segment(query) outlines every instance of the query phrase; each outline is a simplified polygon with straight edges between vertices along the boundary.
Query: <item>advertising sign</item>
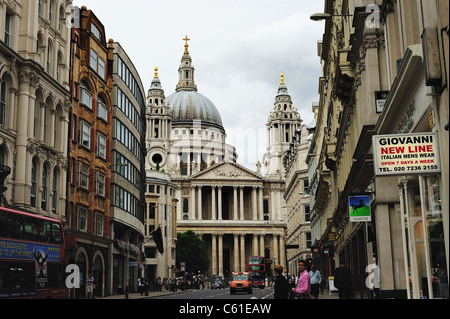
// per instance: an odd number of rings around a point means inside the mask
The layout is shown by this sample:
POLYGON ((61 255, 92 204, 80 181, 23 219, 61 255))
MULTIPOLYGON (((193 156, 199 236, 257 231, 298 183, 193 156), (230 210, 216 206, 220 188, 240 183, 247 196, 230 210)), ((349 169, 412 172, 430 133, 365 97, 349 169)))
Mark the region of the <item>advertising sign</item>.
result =
POLYGON ((371 222, 371 218, 370 197, 366 195, 361 196, 350 196, 349 199, 350 222, 371 222))
POLYGON ((441 172, 441 167, 439 151, 438 138, 437 133, 417 133, 419 134, 392 135, 374 136, 373 139, 375 176, 425 174, 433 174, 441 172))

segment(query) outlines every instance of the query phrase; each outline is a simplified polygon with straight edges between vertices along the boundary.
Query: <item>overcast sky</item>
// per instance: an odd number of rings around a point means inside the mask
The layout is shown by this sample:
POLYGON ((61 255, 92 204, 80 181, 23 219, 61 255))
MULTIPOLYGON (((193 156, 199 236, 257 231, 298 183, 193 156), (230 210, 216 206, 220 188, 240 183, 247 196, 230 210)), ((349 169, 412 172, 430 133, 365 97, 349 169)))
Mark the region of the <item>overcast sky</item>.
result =
POLYGON ((191 40, 189 50, 196 70, 195 79, 199 92, 209 98, 219 110, 227 136, 227 143, 235 146, 239 157, 238 163, 254 170, 266 151, 267 130, 266 125, 270 112, 273 108, 280 80, 280 74, 284 73, 289 92, 305 124, 310 124, 314 119, 312 112, 312 103, 318 100, 318 81, 321 74, 320 60, 317 54, 317 42, 321 40, 324 32, 324 22, 314 22, 309 18, 312 13, 323 12, 324 1, 290 0, 231 0, 227 1, 211 0, 128 0, 74 0, 73 5, 80 7, 84 5, 95 13, 105 27, 106 37, 120 43, 133 62, 140 75, 146 95, 153 77, 155 65, 159 68, 159 75, 166 97, 173 93, 178 82, 178 70, 184 50, 184 38, 186 34, 191 40))

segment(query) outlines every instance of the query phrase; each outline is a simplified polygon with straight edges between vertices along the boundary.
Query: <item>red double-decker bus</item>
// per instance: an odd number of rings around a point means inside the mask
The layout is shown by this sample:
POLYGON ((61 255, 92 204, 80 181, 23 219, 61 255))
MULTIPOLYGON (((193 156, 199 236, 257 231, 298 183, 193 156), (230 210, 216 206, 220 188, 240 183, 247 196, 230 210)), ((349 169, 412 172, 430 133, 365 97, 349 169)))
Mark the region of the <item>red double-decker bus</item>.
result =
POLYGON ((247 260, 247 271, 249 272, 253 287, 258 287, 262 289, 266 288, 265 287, 266 267, 265 262, 265 258, 260 256, 249 256, 247 260))
POLYGON ((68 290, 65 284, 66 252, 65 240, 62 224, 60 220, 49 218, 31 213, 0 207, 0 299, 14 298, 19 299, 25 298, 36 299, 68 299, 68 290))

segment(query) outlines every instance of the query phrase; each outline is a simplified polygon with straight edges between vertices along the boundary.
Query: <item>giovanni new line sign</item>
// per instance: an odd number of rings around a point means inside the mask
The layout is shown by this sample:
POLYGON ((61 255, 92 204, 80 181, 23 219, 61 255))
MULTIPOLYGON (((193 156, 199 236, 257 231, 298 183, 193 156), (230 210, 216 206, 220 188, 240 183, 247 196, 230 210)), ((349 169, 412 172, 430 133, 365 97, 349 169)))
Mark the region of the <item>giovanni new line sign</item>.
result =
POLYGON ((373 136, 374 158, 375 176, 400 175, 423 174, 432 174, 441 172, 441 167, 439 151, 438 138, 437 133, 418 133, 416 134, 373 136))

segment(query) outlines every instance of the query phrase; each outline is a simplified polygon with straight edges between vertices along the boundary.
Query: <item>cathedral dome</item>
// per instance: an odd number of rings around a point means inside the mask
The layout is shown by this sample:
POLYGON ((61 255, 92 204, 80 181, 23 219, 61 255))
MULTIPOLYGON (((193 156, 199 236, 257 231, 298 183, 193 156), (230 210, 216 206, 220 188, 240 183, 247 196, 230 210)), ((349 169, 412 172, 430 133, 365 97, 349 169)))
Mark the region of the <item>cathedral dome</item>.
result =
POLYGON ((200 121, 204 124, 208 124, 222 128, 223 128, 222 120, 219 112, 213 103, 205 96, 195 91, 178 91, 167 97, 166 102, 168 106, 172 109, 173 117, 173 123, 182 122, 200 121))
POLYGON ((179 81, 176 88, 176 92, 169 96, 166 100, 166 104, 172 109, 173 117, 173 124, 192 124, 193 121, 201 121, 203 125, 205 124, 213 126, 223 130, 222 120, 220 114, 214 104, 207 98, 198 92, 197 89, 194 78, 195 69, 192 64, 192 59, 189 53, 189 48, 188 41, 190 40, 187 36, 182 40, 186 41, 185 49, 178 72, 179 72, 179 81))

